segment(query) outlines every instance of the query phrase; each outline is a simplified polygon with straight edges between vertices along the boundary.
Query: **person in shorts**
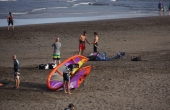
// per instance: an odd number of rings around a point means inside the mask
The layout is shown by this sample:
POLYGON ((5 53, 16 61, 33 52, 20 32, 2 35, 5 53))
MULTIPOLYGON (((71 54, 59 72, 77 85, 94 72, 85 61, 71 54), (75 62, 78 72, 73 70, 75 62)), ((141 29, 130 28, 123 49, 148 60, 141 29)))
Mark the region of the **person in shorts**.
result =
POLYGON ((89 43, 90 44, 87 39, 86 36, 86 32, 85 30, 81 36, 80 34, 79 41, 79 55, 83 55, 85 48, 85 42, 89 43))
POLYGON ((79 64, 71 64, 67 66, 63 72, 63 82, 64 84, 63 86, 64 90, 64 94, 65 93, 71 94, 70 89, 70 78, 72 75, 73 69, 78 67, 79 69, 79 64), (67 92, 66 90, 67 87, 67 92))
POLYGON ((9 12, 9 15, 7 19, 8 23, 8 31, 10 28, 10 23, 12 26, 14 31, 14 25, 13 20, 14 22, 13 17, 11 12, 9 12))
POLYGON ((60 64, 60 52, 61 44, 58 37, 57 39, 56 37, 56 42, 52 44, 53 49, 54 47, 53 58, 53 62, 58 65, 60 64))
POLYGON ((98 44, 99 38, 97 32, 94 32, 94 41, 90 43, 93 44, 93 52, 96 53, 98 52, 97 47, 98 49, 98 44))
POLYGON ((169 16, 170 14, 170 2, 169 4, 169 8, 168 6, 169 12, 169 16))
POLYGON ((16 55, 13 55, 14 65, 13 70, 14 68, 14 78, 16 86, 15 88, 18 89, 20 85, 20 75, 19 71, 20 71, 19 65, 19 61, 17 60, 16 55))

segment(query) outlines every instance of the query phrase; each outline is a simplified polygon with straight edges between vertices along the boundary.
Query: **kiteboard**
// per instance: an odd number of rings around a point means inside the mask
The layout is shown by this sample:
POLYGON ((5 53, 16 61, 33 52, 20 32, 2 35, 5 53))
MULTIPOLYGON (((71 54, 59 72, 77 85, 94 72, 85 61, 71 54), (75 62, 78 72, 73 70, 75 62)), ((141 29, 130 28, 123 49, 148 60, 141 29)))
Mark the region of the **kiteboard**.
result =
POLYGON ((73 72, 73 76, 74 74, 84 63, 88 61, 88 58, 84 56, 78 55, 74 55, 76 56, 73 56, 67 59, 63 62, 61 63, 49 73, 47 80, 47 84, 48 88, 52 90, 56 90, 60 88, 62 84, 61 84, 63 81, 63 72, 68 65, 73 64, 79 64, 79 68, 74 68, 72 74, 73 72))

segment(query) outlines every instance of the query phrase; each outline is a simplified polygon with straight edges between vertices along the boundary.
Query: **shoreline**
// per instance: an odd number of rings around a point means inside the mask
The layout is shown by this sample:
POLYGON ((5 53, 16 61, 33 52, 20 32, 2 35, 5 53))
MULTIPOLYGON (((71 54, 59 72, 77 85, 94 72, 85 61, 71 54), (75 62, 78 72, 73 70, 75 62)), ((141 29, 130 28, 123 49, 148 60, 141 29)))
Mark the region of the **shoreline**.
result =
MULTIPOLYGON (((101 20, 107 20, 116 19, 131 18, 147 17, 149 17, 160 16, 157 14, 150 14, 142 13, 138 14, 132 13, 127 13, 129 14, 123 13, 121 14, 117 13, 116 15, 116 13, 113 15, 107 15, 97 16, 81 17, 73 17, 57 18, 34 18, 30 19, 32 18, 28 19, 14 19, 14 26, 30 25, 37 24, 42 24, 55 23, 59 23, 74 22, 92 21, 101 20)), ((0 27, 6 27, 7 25, 6 19, 0 19, 0 27)))

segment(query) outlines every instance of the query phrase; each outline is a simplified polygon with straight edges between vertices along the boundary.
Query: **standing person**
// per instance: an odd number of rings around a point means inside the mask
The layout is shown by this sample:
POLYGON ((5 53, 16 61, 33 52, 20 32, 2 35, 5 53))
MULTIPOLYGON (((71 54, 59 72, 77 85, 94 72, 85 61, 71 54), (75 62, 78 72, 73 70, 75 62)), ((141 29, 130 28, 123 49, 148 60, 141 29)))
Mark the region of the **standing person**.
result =
POLYGON ((95 53, 99 52, 97 50, 98 46, 98 42, 99 38, 97 32, 94 32, 94 42, 91 42, 92 45, 93 43, 93 49, 94 53, 95 53))
POLYGON ((68 93, 68 94, 71 94, 71 92, 70 92, 70 77, 72 75, 72 72, 74 68, 79 67, 79 64, 71 64, 66 67, 65 70, 63 71, 63 82, 64 82, 63 88, 64 88, 64 93, 68 93), (67 88, 67 91, 66 91, 66 88, 67 88), (67 91, 68 91, 68 92, 67 91))
POLYGON ((82 32, 84 33, 79 37, 79 55, 83 55, 85 48, 85 42, 89 43, 90 44, 87 39, 86 36, 86 31, 82 32))
POLYGON ((163 5, 162 4, 162 8, 163 16, 165 11, 165 6, 163 5))
POLYGON ((71 94, 70 89, 70 70, 67 66, 63 72, 63 80, 64 86, 63 84, 64 93, 66 93, 71 94), (66 86, 68 91, 67 93, 66 88, 66 86))
POLYGON ((20 76, 19 78, 20 74, 19 72, 20 70, 19 65, 19 61, 17 60, 16 55, 13 55, 14 65, 14 69, 13 67, 14 71, 14 78, 16 86, 15 88, 18 89, 20 84, 20 76))
POLYGON ((169 9, 168 7, 169 11, 169 16, 170 14, 170 2, 169 5, 169 9))
POLYGON ((61 44, 58 37, 57 39, 56 37, 56 42, 52 44, 52 47, 54 47, 53 57, 53 61, 56 65, 56 62, 58 66, 60 63, 60 52, 61 44))
POLYGON ((12 25, 13 31, 14 29, 14 25, 13 20, 14 22, 13 17, 11 12, 9 12, 9 15, 7 19, 8 23, 8 31, 10 27, 10 23, 12 25))
POLYGON ((160 0, 158 4, 159 14, 162 15, 162 0, 160 0))

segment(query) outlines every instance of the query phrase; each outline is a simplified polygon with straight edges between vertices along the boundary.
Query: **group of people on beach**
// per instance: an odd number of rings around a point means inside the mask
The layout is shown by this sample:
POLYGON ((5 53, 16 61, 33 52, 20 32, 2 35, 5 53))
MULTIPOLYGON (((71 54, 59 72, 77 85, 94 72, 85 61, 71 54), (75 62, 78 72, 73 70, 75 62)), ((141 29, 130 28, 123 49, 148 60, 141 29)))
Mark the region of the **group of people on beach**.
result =
MULTIPOLYGON (((79 41, 79 50, 78 54, 81 55, 85 54, 84 53, 85 47, 86 49, 85 43, 87 42, 89 44, 93 44, 93 51, 94 53, 99 51, 96 49, 98 48, 98 44, 99 38, 97 32, 94 32, 94 40, 93 42, 89 42, 87 39, 86 35, 86 31, 85 30, 81 36, 80 34, 79 41)), ((63 78, 64 84, 63 89, 64 87, 64 93, 72 94, 71 93, 69 88, 70 86, 70 77, 72 74, 73 68, 77 68, 78 67, 79 69, 79 65, 77 64, 71 64, 69 65, 65 68, 65 69, 63 73, 63 78), (67 87, 67 92, 66 90, 67 87)), ((53 49, 54 47, 53 56, 53 63, 57 64, 58 65, 59 65, 61 61, 60 60, 60 53, 61 43, 59 39, 60 38, 56 38, 56 40, 52 45, 53 49)))
MULTIPOLYGON (((163 0, 160 0, 158 4, 159 13, 161 16, 165 14, 164 13, 166 10, 165 6, 162 1, 163 0)), ((170 14, 170 2, 169 4, 169 8, 168 6, 169 12, 169 16, 170 14)))
MULTIPOLYGON (((84 53, 85 47, 86 49, 85 43, 87 42, 89 44, 93 44, 93 53, 98 52, 98 44, 99 38, 97 32, 94 32, 94 40, 93 42, 89 42, 87 39, 86 35, 86 31, 85 30, 81 36, 80 34, 79 41, 79 50, 78 54, 81 55, 85 54, 84 53)), ((79 65, 77 64, 70 64, 72 65, 68 65, 65 69, 63 73, 64 91, 64 93, 72 94, 71 93, 69 89, 70 83, 70 77, 72 74, 73 68, 77 68, 78 67, 79 69, 79 65), (66 91, 66 87, 67 89, 69 91, 66 91)), ((60 53, 61 43, 59 38, 56 38, 56 41, 52 44, 53 50, 54 48, 53 55, 53 63, 57 65, 59 65, 61 61, 60 60, 60 53)), ((19 71, 20 71, 19 65, 19 61, 17 59, 16 55, 12 55, 14 56, 12 57, 14 61, 14 78, 16 85, 16 87, 14 88, 18 89, 20 84, 20 75, 19 71)))
POLYGON ((98 45, 98 42, 99 38, 97 32, 94 32, 94 41, 93 42, 89 42, 87 39, 86 35, 86 31, 85 30, 81 36, 80 34, 79 41, 79 55, 83 55, 84 54, 85 46, 85 42, 87 42, 89 44, 93 44, 93 51, 94 53, 98 51, 97 49, 98 45))
MULTIPOLYGON (((66 93, 71 94, 69 87, 70 85, 69 86, 70 82, 69 83, 70 79, 70 76, 72 73, 73 68, 75 67, 79 67, 79 65, 77 64, 73 64, 75 65, 69 65, 65 71, 64 69, 63 76, 64 85, 63 86, 65 94, 66 93), (67 93, 66 89, 67 87, 68 91, 67 93)), ((20 72, 19 74, 20 70, 19 64, 20 64, 18 60, 17 61, 17 56, 15 55, 13 55, 12 58, 14 62, 14 68, 13 66, 14 72, 14 78, 16 87, 13 88, 18 89, 20 85, 20 72)), ((64 110, 74 110, 74 108, 75 108, 73 104, 69 104, 67 109, 66 107, 64 110)))
MULTIPOLYGON (((78 54, 80 55, 84 55, 84 51, 86 48, 85 43, 87 42, 89 44, 93 44, 93 50, 94 54, 96 52, 98 52, 98 44, 99 38, 97 32, 94 32, 94 41, 93 42, 89 42, 87 39, 86 35, 86 31, 85 30, 81 36, 80 34, 79 41, 79 50, 78 54)), ((56 40, 52 45, 53 49, 54 47, 53 58, 53 62, 58 65, 59 65, 61 61, 60 60, 60 53, 61 43, 59 38, 56 38, 56 40)))

